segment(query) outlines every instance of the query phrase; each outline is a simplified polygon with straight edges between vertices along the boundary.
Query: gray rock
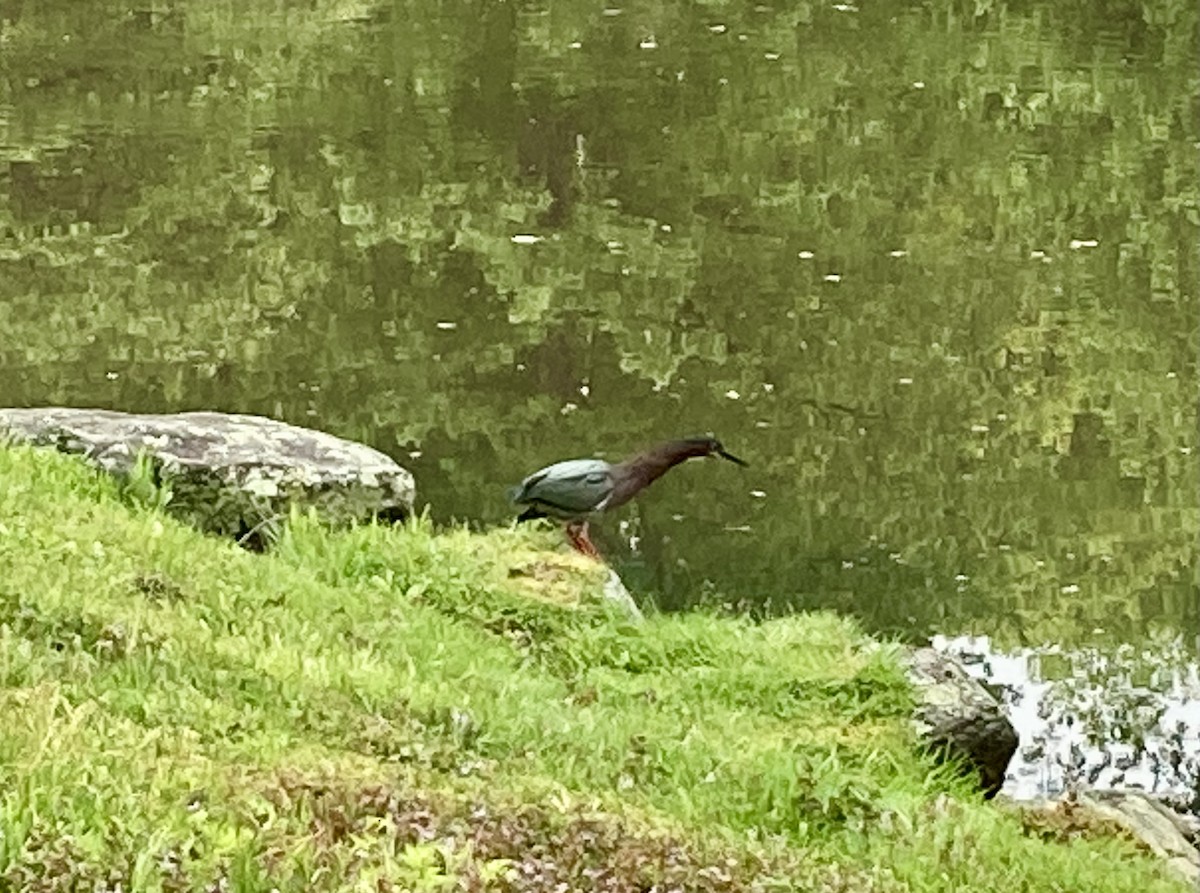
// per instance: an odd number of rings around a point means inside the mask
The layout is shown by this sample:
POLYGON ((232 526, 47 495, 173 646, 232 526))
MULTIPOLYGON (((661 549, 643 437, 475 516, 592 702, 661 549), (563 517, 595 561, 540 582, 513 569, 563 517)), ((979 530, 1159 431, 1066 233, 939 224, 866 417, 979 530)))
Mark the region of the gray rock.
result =
POLYGON ((1200 852, 1187 833, 1189 827, 1186 817, 1174 811, 1150 795, 1136 791, 1088 791, 1077 796, 1076 805, 1091 809, 1100 817, 1118 825, 1166 862, 1178 874, 1200 889, 1200 852))
POLYGON ((917 700, 914 720, 922 740, 937 751, 961 758, 977 770, 986 797, 993 797, 1003 785, 1008 764, 1018 745, 1018 735, 999 701, 953 657, 927 647, 910 649, 906 659, 909 678, 914 687, 917 700))
POLYGON ((1058 800, 1038 800, 1023 804, 1016 804, 1018 808, 1058 818, 1061 823, 1076 827, 1101 826, 1116 827, 1159 857, 1180 877, 1200 891, 1200 853, 1196 845, 1197 824, 1195 819, 1177 812, 1149 793, 1129 790, 1071 791, 1058 800))
POLYGON ((16 441, 49 446, 86 457, 108 472, 127 477, 144 450, 152 460, 158 480, 171 491, 167 510, 208 532, 262 540, 261 531, 286 515, 292 503, 312 507, 333 523, 377 517, 396 521, 411 513, 414 496, 413 475, 387 456, 364 445, 319 432, 256 416, 198 412, 163 415, 137 415, 99 409, 50 408, 0 409, 0 431, 16 441))
POLYGON ((616 572, 610 569, 602 591, 603 597, 608 601, 627 614, 630 620, 636 623, 644 623, 644 617, 636 602, 625 586, 623 582, 616 572))

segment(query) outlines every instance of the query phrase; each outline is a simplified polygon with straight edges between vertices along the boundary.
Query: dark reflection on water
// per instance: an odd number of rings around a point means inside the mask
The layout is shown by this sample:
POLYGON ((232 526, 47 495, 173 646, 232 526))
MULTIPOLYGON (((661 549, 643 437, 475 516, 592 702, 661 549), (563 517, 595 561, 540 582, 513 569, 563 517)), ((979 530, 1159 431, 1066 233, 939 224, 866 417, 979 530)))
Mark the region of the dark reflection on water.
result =
POLYGON ((8 27, 0 125, 0 365, 0 404, 95 404, 144 411, 208 408, 263 413, 370 442, 409 464, 436 519, 506 523, 505 487, 550 460, 595 454, 615 459, 660 438, 714 431, 753 467, 693 463, 665 478, 634 507, 605 523, 598 539, 636 591, 666 607, 744 600, 762 609, 830 608, 859 615, 872 630, 907 636, 978 630, 1010 644, 1136 640, 1157 629, 1200 632, 1196 442, 1197 233, 1195 11, 1190 2, 971 3, 675 5, 345 3, 329 10, 185 3, 131 15, 118 3, 25 5, 8 27))

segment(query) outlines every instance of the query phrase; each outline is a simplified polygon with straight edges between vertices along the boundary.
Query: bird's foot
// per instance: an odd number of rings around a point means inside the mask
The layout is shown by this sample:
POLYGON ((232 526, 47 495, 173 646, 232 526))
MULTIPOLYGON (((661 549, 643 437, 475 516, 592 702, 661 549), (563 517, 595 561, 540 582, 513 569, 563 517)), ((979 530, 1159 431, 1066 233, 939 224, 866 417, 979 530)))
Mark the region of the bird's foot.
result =
POLYGON ((588 536, 588 522, 572 522, 566 525, 566 533, 573 547, 584 555, 603 562, 602 557, 597 549, 588 536))

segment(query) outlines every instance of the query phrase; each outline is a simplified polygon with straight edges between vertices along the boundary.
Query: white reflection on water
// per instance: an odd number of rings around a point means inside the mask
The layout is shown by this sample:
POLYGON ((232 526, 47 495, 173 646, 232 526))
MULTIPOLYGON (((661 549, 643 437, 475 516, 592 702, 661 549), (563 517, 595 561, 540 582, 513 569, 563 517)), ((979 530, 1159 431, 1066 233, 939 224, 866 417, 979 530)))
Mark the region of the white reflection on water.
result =
POLYGON ((1023 649, 1010 653, 994 649, 988 637, 934 636, 930 645, 961 660, 970 674, 1000 689, 1003 703, 1021 741, 1009 767, 1004 792, 1018 799, 1057 794, 1072 784, 1182 794, 1194 789, 1200 778, 1200 664, 1179 639, 1138 650, 1128 645, 1105 651, 1093 648, 1071 652, 1056 646, 1023 649))

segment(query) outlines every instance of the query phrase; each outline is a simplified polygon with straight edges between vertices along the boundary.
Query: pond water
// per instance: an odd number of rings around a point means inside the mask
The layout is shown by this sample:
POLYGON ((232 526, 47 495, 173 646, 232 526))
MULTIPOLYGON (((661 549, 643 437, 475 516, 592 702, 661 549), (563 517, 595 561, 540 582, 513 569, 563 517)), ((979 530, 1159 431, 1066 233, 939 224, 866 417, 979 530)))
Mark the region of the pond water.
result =
POLYGON ((266 414, 371 443, 411 467, 434 519, 489 526, 511 519, 505 488, 544 463, 577 456, 622 457, 660 439, 713 431, 752 467, 696 462, 675 470, 595 536, 637 595, 668 609, 731 601, 764 612, 822 608, 854 614, 873 632, 910 638, 977 633, 1008 653, 1043 645, 1108 652, 1179 640, 1194 658, 1200 627, 1197 399, 1198 81, 1193 0, 934 0, 924 3, 662 3, 186 2, 15 2, 0 21, 5 66, 0 93, 0 405, 73 404, 152 412, 205 408, 266 414))
POLYGON ((1054 644, 1008 651, 996 650, 986 636, 933 636, 932 647, 959 658, 970 674, 995 689, 1020 738, 1020 747, 1009 764, 1003 792, 1019 799, 1058 794, 1071 788, 1088 787, 1142 790, 1165 798, 1200 816, 1200 672, 1192 648, 1180 639, 1163 639, 1137 646, 1063 648, 1054 644))

